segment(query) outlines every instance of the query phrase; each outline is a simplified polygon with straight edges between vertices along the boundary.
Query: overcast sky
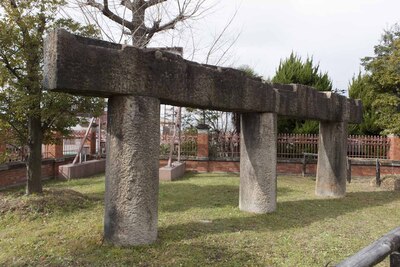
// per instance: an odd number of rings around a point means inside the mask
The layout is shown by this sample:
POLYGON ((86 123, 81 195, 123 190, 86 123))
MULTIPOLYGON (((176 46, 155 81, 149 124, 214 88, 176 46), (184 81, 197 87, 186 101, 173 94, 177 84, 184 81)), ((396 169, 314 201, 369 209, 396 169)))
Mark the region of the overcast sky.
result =
MULTIPOLYGON (((400 0, 206 0, 209 7, 216 3, 213 9, 202 20, 194 21, 190 29, 184 27, 186 33, 192 32, 194 37, 193 42, 198 52, 193 60, 205 63, 207 48, 237 10, 237 14, 223 39, 227 44, 240 33, 239 38, 230 52, 226 57, 229 61, 224 64, 236 67, 247 65, 266 78, 273 76, 280 60, 288 57, 292 51, 298 54, 304 59, 308 56, 312 56, 315 62, 320 64, 321 70, 328 73, 332 80, 334 88, 347 89, 349 81, 360 69, 360 58, 373 55, 373 48, 379 41, 383 31, 396 23, 400 23, 400 0)), ((190 47, 191 37, 180 35, 172 40, 168 33, 154 37, 151 46, 183 46, 186 58, 190 58, 190 47)), ((109 20, 104 20, 108 27, 112 27, 109 20)), ((120 1, 115 0, 113 5, 119 5, 120 1)), ((208 63, 215 64, 216 60, 212 60, 208 63)), ((163 4, 175 3, 168 1, 163 4)), ((113 32, 122 32, 118 30, 113 32)))
POLYGON ((220 0, 215 12, 207 17, 206 22, 196 26, 203 30, 204 39, 210 38, 212 32, 222 28, 237 9, 238 13, 230 30, 230 34, 240 31, 241 35, 236 43, 231 56, 236 66, 245 64, 250 66, 265 77, 272 77, 279 63, 280 59, 288 57, 293 50, 305 59, 308 55, 313 57, 315 62, 319 62, 322 70, 328 72, 333 81, 335 88, 347 89, 349 81, 354 73, 358 73, 360 66, 360 58, 373 54, 373 47, 377 44, 384 29, 400 21, 400 0, 242 0, 220 0))

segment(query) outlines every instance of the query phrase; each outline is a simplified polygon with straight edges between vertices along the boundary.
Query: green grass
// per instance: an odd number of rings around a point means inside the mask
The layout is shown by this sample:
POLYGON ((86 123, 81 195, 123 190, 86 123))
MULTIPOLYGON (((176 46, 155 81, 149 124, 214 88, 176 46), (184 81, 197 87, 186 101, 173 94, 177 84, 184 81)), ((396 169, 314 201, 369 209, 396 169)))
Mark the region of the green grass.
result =
POLYGON ((184 180, 170 183, 162 182, 160 186, 159 213, 159 239, 156 244, 138 247, 122 248, 103 243, 102 237, 103 225, 103 213, 104 177, 100 176, 66 182, 46 182, 44 196, 23 196, 23 188, 0 192, 0 266, 164 266, 325 266, 328 262, 335 263, 352 254, 400 224, 400 193, 375 189, 359 179, 348 186, 348 193, 345 199, 322 199, 314 196, 314 182, 310 178, 296 177, 278 177, 278 208, 276 213, 261 215, 242 212, 238 209, 238 191, 239 177, 234 174, 188 174, 184 180))

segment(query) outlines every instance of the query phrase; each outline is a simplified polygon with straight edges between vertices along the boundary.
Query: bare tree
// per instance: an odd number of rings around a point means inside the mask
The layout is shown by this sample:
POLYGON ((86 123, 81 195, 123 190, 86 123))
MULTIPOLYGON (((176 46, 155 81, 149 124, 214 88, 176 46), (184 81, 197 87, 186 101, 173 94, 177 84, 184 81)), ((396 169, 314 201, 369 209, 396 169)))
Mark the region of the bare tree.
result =
POLYGON ((176 28, 178 24, 182 24, 189 20, 201 18, 209 9, 205 4, 206 0, 122 0, 118 1, 108 0, 76 0, 86 17, 86 20, 94 22, 100 25, 100 13, 110 20, 117 24, 120 29, 120 38, 118 39, 113 36, 117 31, 113 31, 109 29, 104 29, 103 24, 101 28, 104 34, 110 39, 116 42, 122 41, 122 37, 126 36, 125 42, 128 42, 137 47, 146 47, 154 36, 158 33, 168 31, 176 28))
MULTIPOLYGON (((155 46, 184 47, 184 58, 208 64, 223 65, 234 65, 233 47, 240 35, 240 31, 231 31, 232 25, 238 11, 237 6, 232 15, 228 16, 225 24, 219 29, 210 24, 205 18, 213 13, 217 13, 219 8, 218 1, 210 0, 75 0, 70 2, 69 7, 61 11, 62 16, 76 19, 76 16, 88 24, 97 24, 105 38, 112 42, 130 44, 137 47, 155 46), (80 9, 80 14, 76 14, 76 9, 80 9), (205 36, 203 27, 207 27, 205 36)), ((226 8, 221 8, 226 14, 226 8)))

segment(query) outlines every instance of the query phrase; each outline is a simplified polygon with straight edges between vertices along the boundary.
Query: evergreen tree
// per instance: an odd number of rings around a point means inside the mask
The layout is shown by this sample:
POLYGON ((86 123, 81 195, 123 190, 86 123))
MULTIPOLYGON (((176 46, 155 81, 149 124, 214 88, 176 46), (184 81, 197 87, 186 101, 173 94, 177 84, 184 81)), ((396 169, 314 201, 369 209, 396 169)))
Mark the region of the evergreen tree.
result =
POLYGON ((349 130, 350 134, 367 135, 378 135, 383 129, 379 127, 377 122, 378 120, 377 111, 374 107, 374 102, 377 98, 377 94, 374 90, 370 83, 370 76, 360 74, 359 72, 358 76, 354 76, 351 81, 348 88, 349 92, 349 97, 356 99, 361 99, 363 106, 363 120, 361 124, 350 125, 349 130))
POLYGON ((321 73, 319 70, 319 64, 314 65, 313 58, 308 57, 304 62, 300 57, 292 52, 288 58, 280 62, 279 66, 271 82, 277 83, 288 84, 293 83, 307 85, 315 88, 320 91, 332 91, 332 82, 329 77, 327 73, 321 73))
MULTIPOLYGON (((312 58, 309 57, 304 61, 297 55, 292 52, 288 58, 280 62, 279 66, 276 71, 275 75, 272 79, 272 83, 292 84, 301 84, 310 86, 320 91, 332 91, 332 82, 327 73, 320 72, 319 68, 319 64, 315 65, 312 58)), ((278 121, 278 132, 283 133, 319 133, 319 124, 315 121, 302 121, 280 117, 278 121)))

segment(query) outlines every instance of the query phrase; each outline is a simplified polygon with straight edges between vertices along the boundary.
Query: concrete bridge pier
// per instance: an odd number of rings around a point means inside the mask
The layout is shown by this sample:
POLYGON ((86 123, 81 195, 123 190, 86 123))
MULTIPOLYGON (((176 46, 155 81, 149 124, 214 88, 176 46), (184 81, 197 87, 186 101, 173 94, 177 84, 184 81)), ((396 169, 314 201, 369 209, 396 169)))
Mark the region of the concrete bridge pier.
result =
POLYGON ((240 210, 257 213, 266 213, 276 211, 277 193, 277 176, 276 172, 277 158, 277 114, 273 113, 245 113, 241 115, 241 139, 240 174, 240 187, 239 206, 240 210))
POLYGON ((315 192, 317 196, 330 197, 344 197, 346 192, 346 182, 347 170, 346 166, 347 162, 347 132, 348 127, 347 122, 324 122, 320 121, 319 139, 318 160, 316 186, 315 192))
POLYGON ((158 178, 159 162, 159 144, 160 136, 159 119, 160 113, 159 109, 160 101, 156 98, 136 96, 112 96, 108 101, 108 123, 107 136, 108 140, 107 147, 105 198, 104 236, 106 240, 116 245, 125 246, 148 244, 155 242, 157 238, 158 204, 158 192, 159 182, 158 178))

